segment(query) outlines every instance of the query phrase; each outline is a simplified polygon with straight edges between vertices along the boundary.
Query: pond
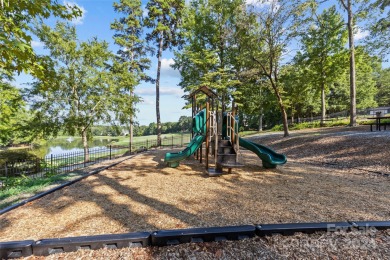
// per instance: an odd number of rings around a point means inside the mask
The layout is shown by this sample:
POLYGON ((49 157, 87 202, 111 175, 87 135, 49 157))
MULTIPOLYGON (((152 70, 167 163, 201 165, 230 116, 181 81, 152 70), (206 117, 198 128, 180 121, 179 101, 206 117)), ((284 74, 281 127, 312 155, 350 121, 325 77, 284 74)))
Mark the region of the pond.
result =
MULTIPOLYGON (((49 140, 43 145, 33 149, 33 153, 42 158, 52 155, 56 155, 70 153, 83 151, 82 139, 78 137, 62 137, 49 140)), ((113 138, 107 137, 95 137, 94 139, 88 142, 90 149, 96 149, 105 147, 111 143, 119 140, 113 136, 113 138)))

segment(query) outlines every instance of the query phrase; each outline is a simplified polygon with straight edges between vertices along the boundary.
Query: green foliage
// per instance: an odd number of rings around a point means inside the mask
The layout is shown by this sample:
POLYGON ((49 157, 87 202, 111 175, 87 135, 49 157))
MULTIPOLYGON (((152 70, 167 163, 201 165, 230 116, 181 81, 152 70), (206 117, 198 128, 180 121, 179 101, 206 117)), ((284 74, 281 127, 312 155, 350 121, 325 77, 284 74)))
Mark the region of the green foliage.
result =
POLYGON ((385 68, 387 69, 381 69, 376 77, 376 84, 378 91, 375 99, 377 102, 379 106, 389 106, 390 104, 390 68, 385 68))
MULTIPOLYGON (((4 208, 12 204, 19 202, 23 197, 18 197, 18 195, 23 194, 33 194, 52 184, 62 182, 70 179, 75 174, 70 173, 65 175, 59 175, 50 177, 42 178, 31 178, 27 177, 19 178, 21 177, 15 178, 7 178, 9 186, 5 189, 0 189, 0 209, 4 208)), ((5 181, 5 177, 3 180, 0 176, 0 181, 5 181)))
POLYGON ((370 1, 371 3, 366 7, 365 11, 370 14, 372 18, 369 25, 370 34, 365 40, 366 44, 367 43, 371 53, 375 53, 382 58, 386 58, 386 55, 390 54, 390 43, 388 39, 390 38, 390 1, 386 0, 377 0, 375 1, 370 1))
POLYGON ((108 43, 94 38, 85 42, 78 42, 75 26, 59 22, 54 29, 44 25, 38 28, 37 34, 49 50, 52 63, 48 77, 36 81, 28 92, 32 99, 32 107, 36 113, 35 117, 36 129, 44 136, 57 135, 61 129, 65 134, 82 136, 85 150, 88 146, 86 138, 91 138, 91 127, 97 122, 111 122, 113 109, 111 109, 112 100, 116 98, 116 94, 121 91, 122 85, 111 84, 114 72, 110 71, 108 64, 113 60, 113 55, 108 49, 108 43))
POLYGON ((43 19, 48 18, 52 15, 58 17, 66 19, 71 19, 79 15, 81 11, 74 5, 67 5, 59 4, 58 1, 46 0, 37 0, 33 1, 27 0, 11 0, 3 1, 0 7, 0 72, 10 76, 16 73, 24 72, 31 73, 37 77, 44 78, 44 70, 45 62, 35 55, 31 45, 32 37, 31 39, 32 23, 33 19, 41 23, 43 19))
POLYGON ((39 160, 39 158, 33 154, 28 151, 24 149, 22 150, 8 150, 0 151, 0 165, 4 165, 7 162, 21 161, 28 160, 39 160))
POLYGON ((161 145, 161 137, 162 129, 160 115, 160 86, 161 66, 161 62, 163 51, 167 49, 171 50, 175 47, 179 46, 182 42, 182 39, 180 31, 182 21, 181 16, 185 5, 184 0, 150 0, 146 7, 148 14, 144 21, 146 27, 150 28, 150 32, 146 33, 146 40, 151 43, 155 43, 158 62, 157 66, 156 85, 156 107, 157 139, 157 146, 161 145))
MULTIPOLYGON (((186 41, 182 51, 175 53, 175 68, 179 69, 181 76, 181 81, 179 84, 186 92, 190 92, 203 85, 207 86, 218 93, 221 98, 223 103, 227 103, 234 98, 237 100, 241 93, 239 89, 240 84, 239 75, 241 69, 237 60, 239 55, 239 43, 236 34, 240 33, 240 22, 243 18, 244 4, 242 0, 226 1, 208 1, 200 0, 191 2, 184 16, 183 28, 182 28, 186 41)), ((204 100, 202 96, 197 100, 201 103, 204 100)))
POLYGON ((114 72, 113 83, 117 85, 119 90, 111 102, 116 111, 116 116, 118 121, 123 124, 130 125, 134 123, 133 118, 136 110, 135 107, 136 103, 140 102, 140 98, 134 94, 135 87, 143 80, 151 80, 143 71, 149 69, 150 61, 147 56, 151 51, 142 38, 143 30, 143 11, 141 5, 141 1, 137 0, 121 0, 113 4, 115 11, 123 16, 119 20, 115 19, 110 28, 115 31, 114 41, 120 48, 117 53, 117 56, 112 66, 112 71, 114 72))
POLYGON ((12 86, 8 83, 0 81, 0 94, 1 92, 0 99, 0 145, 7 145, 12 142, 13 137, 15 129, 16 129, 17 119, 20 114, 24 108, 24 102, 21 95, 20 91, 16 88, 12 86))
POLYGON ((276 125, 273 127, 272 127, 271 131, 283 131, 283 125, 279 124, 277 125, 276 125))
POLYGON ((275 96, 281 113, 280 114, 282 118, 284 135, 288 137, 287 106, 288 104, 285 99, 285 92, 283 84, 281 84, 280 79, 281 66, 283 61, 283 55, 286 53, 288 44, 295 39, 301 27, 306 23, 307 11, 312 4, 311 2, 291 1, 270 1, 269 4, 265 4, 261 0, 259 5, 254 4, 250 7, 250 11, 256 18, 256 23, 251 27, 250 36, 246 42, 247 55, 252 61, 251 67, 258 71, 259 75, 268 82, 275 96))
MULTIPOLYGON (((321 108, 321 114, 324 119, 326 112, 326 96, 334 82, 345 69, 347 60, 346 52, 344 46, 347 40, 347 31, 344 25, 341 15, 336 12, 336 7, 332 5, 329 9, 325 9, 320 15, 314 14, 308 29, 302 36, 302 53, 298 53, 296 57, 296 63, 304 70, 298 75, 299 83, 304 81, 300 78, 304 75, 306 82, 297 86, 310 86, 316 93, 320 94, 321 108)), ((308 91, 296 91, 296 93, 311 93, 308 91)), ((301 103, 306 95, 300 95, 301 103)))
MULTIPOLYGON (((357 100, 356 104, 358 109, 363 109, 377 106, 376 98, 378 89, 375 82, 378 69, 378 62, 376 58, 369 55, 364 48, 356 48, 355 58, 356 70, 356 84, 357 100)), ((336 112, 349 109, 349 72, 349 68, 346 66, 341 74, 335 79, 334 84, 330 87, 330 91, 328 95, 329 105, 330 112, 336 112)))
POLYGON ((160 43, 162 44, 161 51, 172 48, 181 44, 182 38, 179 29, 181 25, 181 17, 184 7, 184 0, 152 0, 148 2, 146 7, 148 14, 144 21, 146 27, 150 28, 151 30, 147 35, 146 39, 150 42, 154 42, 158 48, 157 56, 161 57, 160 47, 160 43))

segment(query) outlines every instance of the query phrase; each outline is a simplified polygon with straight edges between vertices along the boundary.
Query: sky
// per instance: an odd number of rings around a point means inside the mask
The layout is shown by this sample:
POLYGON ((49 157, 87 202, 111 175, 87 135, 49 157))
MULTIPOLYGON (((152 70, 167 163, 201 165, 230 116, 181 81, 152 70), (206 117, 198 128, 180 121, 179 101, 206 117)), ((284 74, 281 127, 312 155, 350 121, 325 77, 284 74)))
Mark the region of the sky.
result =
MULTIPOLYGON (((80 41, 86 41, 94 37, 108 42, 112 51, 116 53, 119 47, 115 45, 112 38, 114 33, 110 28, 110 24, 116 19, 120 18, 121 14, 116 13, 113 8, 114 0, 68 0, 62 2, 72 5, 76 5, 83 11, 83 15, 71 22, 76 27, 80 41)), ((166 50, 163 54, 160 87, 160 113, 162 122, 177 122, 180 116, 191 116, 191 109, 183 109, 186 101, 181 97, 185 94, 178 85, 180 81, 180 73, 169 66, 174 63, 173 58, 173 53, 166 50)), ((135 93, 141 97, 143 101, 137 105, 138 111, 136 121, 142 125, 148 125, 153 122, 156 122, 155 93, 155 84, 147 83, 143 83, 136 87, 135 93)), ((15 84, 20 87, 25 87, 25 83, 31 82, 33 79, 29 76, 23 74, 16 78, 15 84)), ((32 45, 38 54, 48 53, 44 49, 44 45, 34 38, 32 45)), ((147 73, 154 78, 156 77, 157 61, 156 57, 150 57, 152 66, 147 73)), ((365 31, 359 30, 355 36, 355 42, 359 45, 359 41, 369 34, 365 31)), ((293 51, 288 54, 293 58, 295 51, 293 51)), ((144 8, 146 5, 147 0, 142 0, 144 8)), ((338 1, 329 1, 329 4, 334 4, 338 1)), ((389 68, 389 62, 383 65, 389 68)), ((247 0, 249 4, 255 0, 247 0)))
MULTIPOLYGON (((83 16, 72 21, 72 24, 76 26, 77 31, 80 41, 86 41, 96 36, 100 40, 104 40, 108 42, 112 51, 116 53, 119 47, 114 44, 113 37, 114 31, 110 29, 110 25, 115 19, 119 19, 122 15, 115 12, 113 8, 114 0, 78 0, 74 1, 65 1, 69 4, 77 4, 83 12, 83 16)), ((180 73, 169 66, 173 63, 173 53, 164 50, 162 62, 160 86, 160 110, 161 122, 177 122, 180 116, 191 116, 191 109, 183 109, 186 100, 182 98, 184 94, 183 90, 178 86, 180 79, 180 73)), ((135 93, 141 97, 143 102, 137 105, 138 112, 136 120, 141 125, 148 125, 153 122, 156 122, 155 93, 155 84, 149 83, 143 83, 136 87, 135 93)), ((15 84, 20 87, 26 87, 25 83, 31 82, 33 78, 24 74, 16 78, 15 84)), ((47 53, 43 45, 37 38, 33 39, 32 45, 35 51, 39 54, 47 53)), ((156 57, 150 57, 151 61, 151 68, 147 73, 154 78, 156 78, 157 70, 157 61, 156 57)))

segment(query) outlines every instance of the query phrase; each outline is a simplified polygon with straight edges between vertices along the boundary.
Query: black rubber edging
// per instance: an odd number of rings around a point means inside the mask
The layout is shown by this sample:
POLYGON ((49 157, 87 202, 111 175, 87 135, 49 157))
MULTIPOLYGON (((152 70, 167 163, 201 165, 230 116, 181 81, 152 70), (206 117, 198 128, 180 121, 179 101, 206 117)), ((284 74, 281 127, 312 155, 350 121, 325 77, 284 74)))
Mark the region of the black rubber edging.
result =
POLYGON ((254 237, 255 233, 256 227, 252 225, 245 225, 241 226, 214 227, 202 228, 181 229, 173 230, 168 230, 156 231, 151 234, 151 242, 153 246, 160 246, 175 245, 183 243, 198 242, 225 241, 223 240, 239 240, 247 238, 254 237))
POLYGON ((53 239, 44 239, 37 241, 32 244, 32 254, 36 256, 45 256, 56 253, 72 252, 76 251, 80 249, 91 250, 95 250, 103 248, 118 249, 128 247, 143 247, 150 246, 150 232, 139 232, 137 233, 117 234, 105 235, 89 236, 73 237, 53 239))
POLYGON ((28 203, 43 197, 63 188, 71 185, 83 179, 95 174, 99 173, 99 172, 107 169, 117 165, 122 162, 132 158, 134 157, 134 155, 130 156, 130 157, 102 168, 94 170, 78 178, 53 188, 49 190, 35 195, 27 199, 20 202, 7 207, 1 210, 0 211, 0 215, 4 214, 14 209, 24 205, 28 203))
POLYGON ((88 249, 113 248, 159 246, 175 245, 180 243, 199 242, 221 241, 228 240, 238 240, 256 236, 268 236, 276 234, 288 235, 292 235, 296 232, 309 233, 329 231, 327 232, 333 232, 342 230, 349 231, 356 229, 363 230, 370 228, 374 228, 379 230, 390 229, 390 221, 359 221, 357 222, 350 221, 346 222, 299 223, 273 224, 264 224, 255 226, 251 225, 219 227, 197 228, 155 231, 151 233, 147 232, 141 232, 121 234, 75 237, 51 239, 43 239, 36 242, 32 240, 7 242, 0 242, 0 258, 3 259, 25 257, 33 255, 38 256, 45 256, 51 254, 63 252, 72 252, 81 249, 88 249))
POLYGON ((352 229, 353 225, 347 222, 322 222, 320 223, 297 223, 275 224, 261 224, 256 226, 256 234, 259 236, 269 236, 275 234, 279 234, 287 236, 288 235, 292 235, 295 233, 300 232, 309 234, 316 232, 322 232, 329 231, 329 232, 342 230, 349 231, 352 229))
POLYGON ((374 228, 378 230, 381 230, 390 229, 390 221, 353 221, 349 221, 353 227, 353 228, 365 231, 369 230, 370 228, 374 228))
POLYGON ((35 242, 32 240, 27 240, 23 241, 19 241, 5 242, 0 242, 0 259, 18 258, 31 256, 33 254, 32 249, 32 244, 35 242))

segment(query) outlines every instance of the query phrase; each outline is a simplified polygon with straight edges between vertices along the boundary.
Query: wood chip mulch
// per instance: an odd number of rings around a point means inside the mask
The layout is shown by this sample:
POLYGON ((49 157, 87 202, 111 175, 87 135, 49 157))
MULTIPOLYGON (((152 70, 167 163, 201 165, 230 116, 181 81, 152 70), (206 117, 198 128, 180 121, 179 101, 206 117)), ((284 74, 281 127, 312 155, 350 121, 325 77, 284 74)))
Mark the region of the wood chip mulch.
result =
MULTIPOLYGON (((254 154, 244 149, 240 150, 240 161, 246 166, 219 177, 209 177, 203 165, 193 158, 183 161, 178 168, 168 168, 162 161, 167 150, 156 150, 141 154, 116 166, 12 211, 0 216, 0 241, 8 241, 105 234, 185 228, 269 223, 376 220, 390 220, 390 178, 372 172, 389 173, 390 153, 385 144, 390 142, 390 131, 373 132, 360 128, 336 128, 293 132, 290 137, 283 138, 281 134, 268 134, 245 138, 268 146, 287 155, 288 161, 286 165, 273 169, 261 168, 261 160, 254 154)), ((121 259, 135 258, 140 259, 172 259, 187 258, 200 259, 283 258, 287 257, 304 258, 336 258, 345 255, 349 258, 366 254, 373 258, 389 254, 389 231, 380 231, 371 236, 361 232, 338 233, 307 235, 302 234, 289 237, 274 236, 269 238, 256 238, 235 242, 230 241, 210 243, 178 245, 173 247, 134 249, 86 251, 64 254, 64 258, 102 258, 121 259), (352 251, 348 245, 354 241, 359 244, 359 249, 352 251), (376 248, 365 249, 368 243, 376 248)))

